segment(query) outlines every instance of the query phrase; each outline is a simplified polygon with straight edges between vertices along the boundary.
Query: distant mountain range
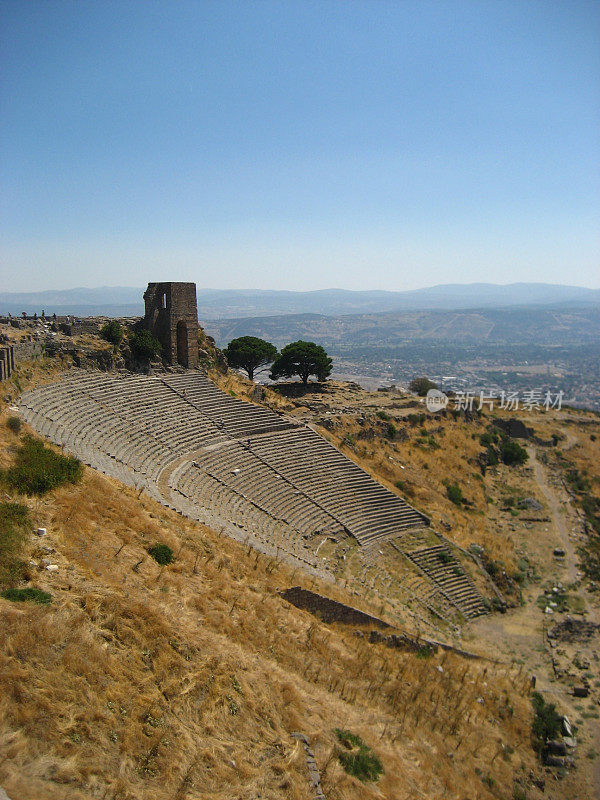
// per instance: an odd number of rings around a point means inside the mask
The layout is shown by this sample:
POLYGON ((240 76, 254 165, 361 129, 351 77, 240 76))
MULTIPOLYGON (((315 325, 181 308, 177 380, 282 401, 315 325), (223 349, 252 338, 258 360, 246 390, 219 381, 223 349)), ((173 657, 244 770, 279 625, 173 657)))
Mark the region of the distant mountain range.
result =
MULTIPOLYGON (((556 304, 600 304, 600 291, 580 287, 535 283, 517 283, 506 285, 478 283, 442 285, 416 290, 398 292, 378 291, 355 291, 332 289, 303 292, 260 290, 197 290, 199 320, 297 314, 318 314, 328 316, 392 312, 427 309, 449 309, 492 308, 536 305, 545 306, 556 304)), ((143 288, 119 287, 102 287, 91 289, 82 288, 25 293, 0 292, 0 314, 41 313, 42 309, 48 314, 73 314, 79 316, 138 316, 143 314, 143 288)))

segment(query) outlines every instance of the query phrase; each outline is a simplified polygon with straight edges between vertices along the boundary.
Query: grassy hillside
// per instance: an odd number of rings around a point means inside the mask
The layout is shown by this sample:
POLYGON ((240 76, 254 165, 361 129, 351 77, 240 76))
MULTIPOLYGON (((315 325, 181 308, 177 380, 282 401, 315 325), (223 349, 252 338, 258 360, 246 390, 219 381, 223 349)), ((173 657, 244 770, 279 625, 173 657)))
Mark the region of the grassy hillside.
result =
MULTIPOLYGON (((50 605, 0 600, 1 750, 0 783, 12 798, 212 798, 310 798, 303 749, 289 734, 301 730, 311 739, 327 798, 472 797, 511 797, 516 779, 527 783, 537 764, 529 743, 530 707, 527 676, 515 666, 468 660, 449 653, 425 657, 368 643, 351 629, 327 625, 283 602, 276 590, 296 583, 331 593, 331 589, 237 544, 86 468, 83 480, 39 498, 9 497, 27 506, 34 527, 47 527, 47 537, 28 536, 23 547, 24 583, 51 594, 50 605), (373 748, 385 770, 378 783, 364 783, 344 772, 336 754, 335 728, 349 729, 373 748), (160 567, 146 552, 155 542, 170 545, 176 557, 171 565, 160 567)), ((0 422, 0 458, 4 468, 12 462, 20 435, 8 430, 6 409, 0 422)))
MULTIPOLYGON (((397 392, 365 392, 353 385, 328 383, 324 390, 288 397, 224 372, 213 343, 203 340, 212 377, 224 391, 303 419, 388 487, 428 515, 435 529, 466 550, 474 545, 510 606, 507 614, 484 617, 462 630, 462 646, 491 658, 467 659, 453 652, 405 651, 371 643, 356 626, 328 625, 286 603, 277 591, 298 584, 419 631, 409 614, 407 598, 384 582, 363 579, 372 558, 403 581, 401 561, 386 548, 369 557, 327 542, 320 553, 337 561, 336 584, 322 582, 181 516, 109 478, 84 467, 82 480, 30 497, 5 484, 1 487, 0 550, 2 589, 21 589, 48 603, 0 598, 0 783, 12 800, 146 799, 312 798, 304 750, 291 733, 303 732, 312 743, 327 800, 422 798, 556 798, 589 796, 600 739, 595 740, 597 684, 583 706, 568 699, 567 690, 580 673, 561 683, 554 673, 557 657, 540 638, 540 593, 565 579, 565 612, 596 620, 598 602, 584 590, 573 559, 577 549, 593 568, 597 539, 578 531, 585 512, 592 530, 600 496, 597 416, 579 411, 519 414, 541 440, 557 442, 549 448, 526 443, 530 458, 523 466, 492 465, 483 470, 480 458, 497 411, 471 417, 426 415, 418 402, 397 392), (531 673, 538 675, 538 686, 575 720, 583 750, 576 772, 563 778, 544 772, 532 745, 531 673), (337 728, 359 736, 383 764, 378 781, 362 781, 343 770, 337 728), (175 558, 161 567, 147 551, 158 543, 170 546, 175 558), (552 548, 563 544, 572 535, 567 568, 553 559, 552 548), (520 504, 533 498, 539 510, 520 504), (449 486, 461 489, 458 503, 449 486), (46 537, 31 533, 46 527, 46 537)), ((58 378, 69 358, 23 364, 3 387, 0 411, 0 470, 10 468, 28 431, 11 423, 10 405, 24 389, 58 378)), ((563 659, 588 664, 596 653, 594 641, 562 646, 563 659)), ((475 570, 479 585, 490 597, 490 577, 475 570)))

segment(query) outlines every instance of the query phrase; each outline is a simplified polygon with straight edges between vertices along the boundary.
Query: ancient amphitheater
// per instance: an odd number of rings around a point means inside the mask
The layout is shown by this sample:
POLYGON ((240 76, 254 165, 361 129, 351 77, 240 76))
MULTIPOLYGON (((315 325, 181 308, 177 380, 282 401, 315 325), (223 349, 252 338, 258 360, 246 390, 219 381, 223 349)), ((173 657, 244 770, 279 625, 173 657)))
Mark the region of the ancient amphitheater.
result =
MULTIPOLYGON (((428 527, 429 519, 376 481, 311 429, 263 407, 243 402, 220 391, 204 374, 196 370, 152 376, 90 372, 72 369, 61 381, 24 393, 19 404, 22 417, 37 431, 82 459, 85 463, 132 486, 142 488, 154 498, 188 516, 214 526, 222 526, 226 532, 267 552, 281 552, 311 569, 323 567, 313 548, 315 536, 340 540, 351 536, 366 553, 409 532, 428 527)), ((425 606, 451 607, 467 618, 485 611, 484 603, 465 571, 460 569, 452 555, 438 558, 442 543, 410 550, 406 556, 414 566, 414 591, 425 606)))

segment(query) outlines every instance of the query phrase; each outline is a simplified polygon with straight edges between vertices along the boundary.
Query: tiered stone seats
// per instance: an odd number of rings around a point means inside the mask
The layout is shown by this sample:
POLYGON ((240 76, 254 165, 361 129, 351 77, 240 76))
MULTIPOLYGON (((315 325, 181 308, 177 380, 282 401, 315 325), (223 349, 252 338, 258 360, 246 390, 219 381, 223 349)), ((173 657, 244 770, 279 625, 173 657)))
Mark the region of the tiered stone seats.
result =
POLYGON ((310 548, 299 536, 299 532, 284 521, 273 517, 220 480, 195 466, 194 462, 186 461, 175 468, 170 477, 171 496, 175 498, 178 506, 192 517, 196 517, 197 509, 209 507, 217 517, 227 520, 242 530, 251 531, 253 540, 262 542, 268 551, 280 550, 292 554, 306 564, 313 567, 318 563, 310 548))
POLYGON ((485 613, 487 610, 480 594, 474 585, 471 579, 445 544, 413 550, 405 550, 405 555, 427 575, 440 589, 443 593, 468 619, 485 613))
MULTIPOLYGON (((126 468, 129 483, 135 475, 147 486, 155 486, 166 466, 188 455, 196 459, 197 469, 229 488, 228 501, 221 499, 221 510, 227 517, 227 502, 236 516, 239 503, 251 504, 270 518, 267 527, 275 521, 285 524, 295 535, 321 533, 334 536, 346 531, 366 546, 410 528, 429 524, 427 518, 379 484, 317 434, 265 408, 243 402, 224 393, 198 371, 154 377, 126 374, 118 375, 75 370, 59 382, 24 394, 21 404, 25 419, 50 438, 76 453, 85 453, 84 459, 105 471, 126 468)), ((176 485, 171 474, 168 484, 182 496, 186 490, 176 485)))
POLYGON ((166 386, 192 406, 199 410, 229 437, 238 439, 271 431, 285 430, 295 426, 269 409, 238 400, 219 390, 210 380, 200 373, 184 373, 166 377, 162 380, 166 386))
POLYGON ((363 545, 370 545, 382 539, 399 534, 408 528, 428 525, 428 519, 400 498, 376 482, 367 474, 313 431, 307 428, 298 427, 281 433, 249 439, 249 448, 297 488, 320 505, 323 509, 334 517, 363 545))
POLYGON ((276 471, 266 462, 258 458, 245 443, 233 442, 226 446, 219 447, 203 453, 198 461, 198 467, 209 474, 216 477, 234 491, 260 508, 274 518, 283 520, 297 530, 308 533, 318 532, 333 535, 344 532, 343 526, 305 494, 276 471))

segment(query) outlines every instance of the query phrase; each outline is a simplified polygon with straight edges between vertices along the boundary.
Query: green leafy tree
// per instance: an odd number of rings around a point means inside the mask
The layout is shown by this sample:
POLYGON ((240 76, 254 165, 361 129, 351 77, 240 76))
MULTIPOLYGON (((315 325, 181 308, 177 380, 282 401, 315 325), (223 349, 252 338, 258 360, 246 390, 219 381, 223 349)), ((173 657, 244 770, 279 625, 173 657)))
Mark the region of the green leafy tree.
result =
POLYGON ((283 348, 280 354, 275 360, 272 366, 270 376, 273 381, 283 377, 288 378, 298 374, 304 385, 308 384, 309 375, 315 375, 319 381, 324 381, 331 374, 332 362, 323 348, 313 342, 299 340, 289 344, 283 348))
POLYGON ((275 359, 277 355, 277 349, 273 344, 257 337, 249 336, 244 336, 232 340, 224 351, 226 357, 229 365, 234 368, 243 369, 247 374, 249 379, 253 380, 257 369, 272 363, 275 359))
POLYGON ((147 329, 142 329, 132 333, 129 338, 129 344, 132 352, 135 358, 141 361, 147 361, 160 355, 162 348, 157 339, 147 329))
POLYGON ((420 377, 412 380, 409 384, 409 390, 414 393, 420 396, 425 396, 430 389, 438 389, 438 385, 431 381, 426 377, 420 377))
POLYGON ((113 348, 115 352, 123 339, 124 335, 123 329, 117 320, 112 320, 104 325, 100 331, 100 336, 113 345, 113 348))

